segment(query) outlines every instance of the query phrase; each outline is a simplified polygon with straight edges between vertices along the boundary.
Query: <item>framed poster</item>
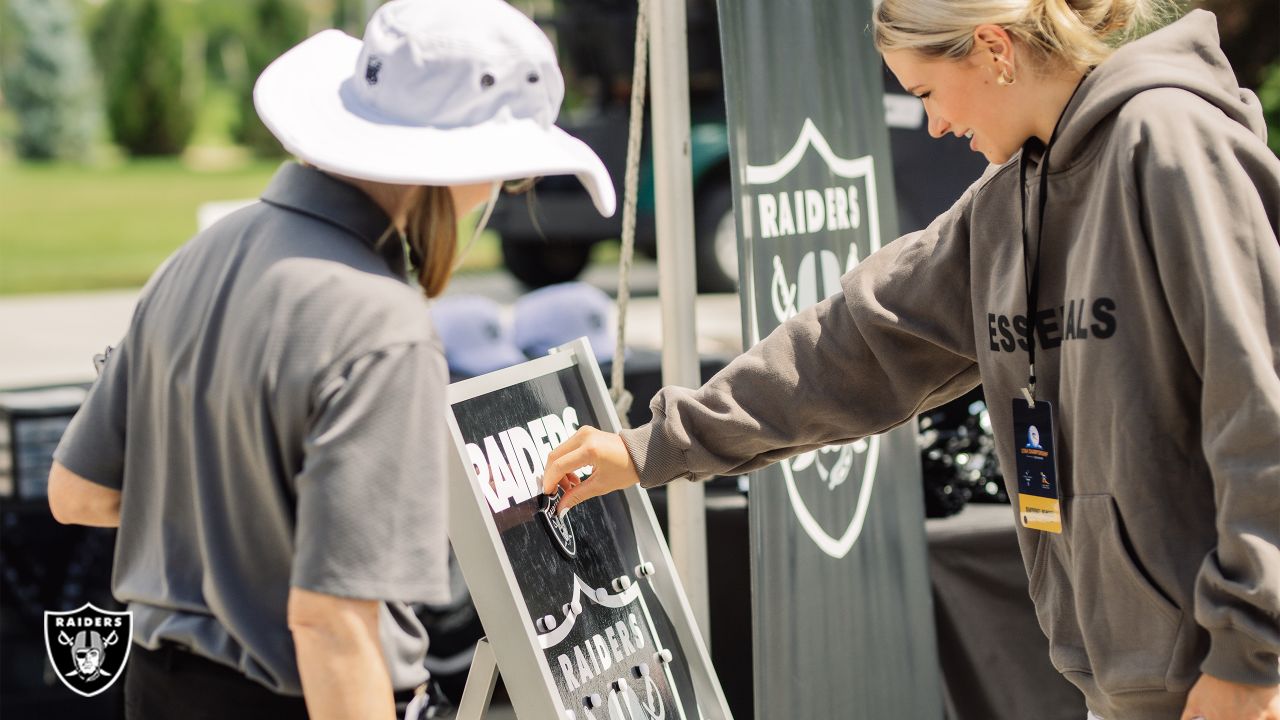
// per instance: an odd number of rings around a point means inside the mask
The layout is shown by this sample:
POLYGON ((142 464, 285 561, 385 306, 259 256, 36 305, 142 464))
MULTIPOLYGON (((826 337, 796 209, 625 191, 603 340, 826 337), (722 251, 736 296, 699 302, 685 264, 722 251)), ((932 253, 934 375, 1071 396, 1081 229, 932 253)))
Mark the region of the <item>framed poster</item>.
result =
POLYGON ((619 423, 588 342, 582 338, 536 360, 449 386, 449 421, 455 445, 449 488, 451 541, 516 712, 525 717, 636 720, 730 718, 730 714, 644 489, 635 487, 581 503, 559 521, 541 490, 541 478, 549 452, 584 424, 616 432, 619 423))

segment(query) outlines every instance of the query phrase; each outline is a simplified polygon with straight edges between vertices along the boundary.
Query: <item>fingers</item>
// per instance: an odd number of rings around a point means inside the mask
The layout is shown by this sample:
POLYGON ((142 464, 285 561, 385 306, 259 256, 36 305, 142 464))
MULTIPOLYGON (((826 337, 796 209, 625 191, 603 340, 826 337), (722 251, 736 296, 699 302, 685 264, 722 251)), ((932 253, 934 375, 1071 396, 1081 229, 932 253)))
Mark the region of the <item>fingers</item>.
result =
POLYGON ((566 477, 581 467, 593 464, 592 459, 588 455, 586 461, 581 461, 583 451, 590 451, 587 442, 595 428, 583 426, 548 455, 546 466, 542 482, 542 487, 545 494, 552 494, 558 486, 564 487, 568 481, 566 477))
POLYGON ((593 453, 591 447, 581 446, 560 457, 555 466, 549 463, 543 483, 544 493, 549 494, 554 492, 557 486, 567 492, 582 482, 574 471, 593 464, 593 453), (547 490, 547 478, 555 478, 550 484, 551 489, 547 490))
POLYGON ((613 488, 608 483, 597 481, 600 479, 592 476, 590 482, 582 482, 565 492, 558 506, 557 516, 562 517, 573 507, 585 501, 609 493, 613 488))
POLYGON ((584 425, 559 447, 549 453, 543 480, 543 491, 550 495, 560 488, 563 492, 558 504, 558 513, 562 516, 569 509, 585 501, 638 483, 639 479, 630 455, 619 436, 584 425), (574 473, 583 467, 590 467, 592 474, 585 480, 580 480, 574 473))

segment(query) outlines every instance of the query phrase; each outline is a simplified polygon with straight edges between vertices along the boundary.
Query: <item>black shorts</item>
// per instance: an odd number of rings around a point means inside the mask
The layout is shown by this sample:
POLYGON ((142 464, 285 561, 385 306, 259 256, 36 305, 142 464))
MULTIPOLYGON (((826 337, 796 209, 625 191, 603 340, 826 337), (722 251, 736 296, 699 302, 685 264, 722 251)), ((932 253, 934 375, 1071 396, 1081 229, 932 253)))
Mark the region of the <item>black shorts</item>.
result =
POLYGON ((277 694, 233 669, 174 646, 165 646, 157 650, 148 650, 135 644, 131 649, 125 681, 125 707, 127 720, 156 720, 179 717, 195 720, 257 720, 306 720, 308 716, 303 698, 277 694))
MULTIPOLYGON (((134 644, 128 662, 125 680, 125 720, 166 720, 177 717, 196 720, 308 720, 304 698, 277 694, 229 667, 204 658, 177 646, 167 645, 153 651, 134 644)), ((452 708, 433 683, 431 690, 435 715, 424 709, 425 717, 447 717, 445 711, 452 708)), ((394 693, 396 717, 401 718, 415 694, 413 689, 394 693)))

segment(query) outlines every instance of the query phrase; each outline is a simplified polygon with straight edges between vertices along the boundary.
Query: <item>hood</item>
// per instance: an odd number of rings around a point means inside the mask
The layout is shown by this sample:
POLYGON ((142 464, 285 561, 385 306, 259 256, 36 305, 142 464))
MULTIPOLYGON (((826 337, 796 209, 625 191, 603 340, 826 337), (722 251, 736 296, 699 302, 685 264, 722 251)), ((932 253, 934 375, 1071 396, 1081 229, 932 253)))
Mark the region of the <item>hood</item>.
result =
POLYGON ((1180 88, 1195 94, 1218 108, 1230 119, 1244 126, 1259 137, 1265 139, 1266 127, 1259 100, 1251 91, 1240 88, 1227 59, 1220 48, 1216 17, 1208 11, 1196 10, 1163 28, 1123 46, 1096 68, 1085 80, 1075 98, 1063 112, 1060 134, 1053 150, 1054 157, 1075 158, 1078 146, 1087 141, 1093 130, 1136 94, 1155 88, 1180 88))

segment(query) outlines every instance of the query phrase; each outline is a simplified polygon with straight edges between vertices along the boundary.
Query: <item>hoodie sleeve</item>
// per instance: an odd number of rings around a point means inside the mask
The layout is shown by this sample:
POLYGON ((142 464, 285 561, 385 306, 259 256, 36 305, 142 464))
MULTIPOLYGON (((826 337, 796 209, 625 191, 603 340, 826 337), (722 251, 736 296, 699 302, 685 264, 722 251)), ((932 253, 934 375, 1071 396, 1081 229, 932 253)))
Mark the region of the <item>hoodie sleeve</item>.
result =
POLYGON ((1195 584, 1195 620, 1210 633, 1210 650, 1201 671, 1227 681, 1266 686, 1280 683, 1280 421, 1280 251, 1276 231, 1280 216, 1280 163, 1257 137, 1205 102, 1189 102, 1181 90, 1163 90, 1150 93, 1182 93, 1182 97, 1151 98, 1160 107, 1190 108, 1187 113, 1152 113, 1135 147, 1135 191, 1142 206, 1145 228, 1177 330, 1202 384, 1200 412, 1202 448, 1212 474, 1216 511, 1217 546, 1204 559, 1195 584))
POLYGON ((841 279, 843 291, 799 313, 730 364, 698 390, 667 386, 652 401, 653 422, 621 434, 646 488, 681 478, 704 479, 714 475, 746 473, 797 453, 882 432, 908 421, 921 410, 959 396, 978 384, 969 275, 968 213, 979 182, 927 229, 898 239, 861 263, 841 279))

